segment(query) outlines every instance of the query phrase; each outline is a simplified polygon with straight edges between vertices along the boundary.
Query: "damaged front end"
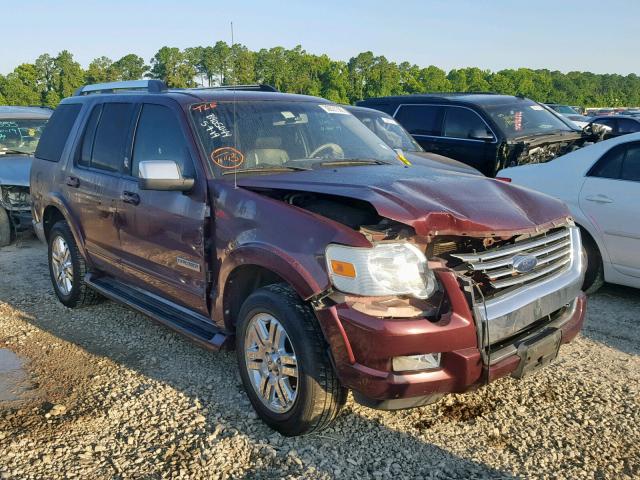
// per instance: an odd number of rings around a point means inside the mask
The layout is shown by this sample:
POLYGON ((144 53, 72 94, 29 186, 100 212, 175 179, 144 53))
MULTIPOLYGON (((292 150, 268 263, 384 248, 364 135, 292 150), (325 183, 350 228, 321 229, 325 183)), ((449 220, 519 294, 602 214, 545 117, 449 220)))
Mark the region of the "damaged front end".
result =
POLYGON ((32 228, 31 202, 29 188, 30 187, 18 185, 0 185, 0 208, 6 210, 11 227, 11 229, 14 233, 28 230, 32 228))
POLYGON ((499 147, 498 156, 498 163, 499 169, 528 164, 545 163, 576 150, 603 140, 607 130, 603 125, 591 124, 581 131, 544 135, 538 135, 507 140, 499 147))

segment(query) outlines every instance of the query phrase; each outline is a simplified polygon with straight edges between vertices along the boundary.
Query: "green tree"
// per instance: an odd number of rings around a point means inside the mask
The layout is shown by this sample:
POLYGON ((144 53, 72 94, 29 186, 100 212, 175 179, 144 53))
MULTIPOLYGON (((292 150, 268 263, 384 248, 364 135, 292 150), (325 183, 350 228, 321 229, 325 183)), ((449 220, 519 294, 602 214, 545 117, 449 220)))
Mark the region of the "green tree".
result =
POLYGON ((122 80, 136 80, 141 79, 146 75, 150 68, 145 63, 143 58, 133 54, 128 54, 113 63, 112 67, 117 74, 117 77, 122 80))
POLYGON ((195 86, 194 78, 197 72, 194 66, 190 64, 184 53, 177 48, 164 46, 160 49, 151 60, 151 66, 150 77, 163 80, 168 86, 178 88, 185 88, 195 86))
POLYGON ((431 65, 420 70, 418 76, 419 92, 423 93, 430 92, 447 92, 452 90, 452 86, 450 81, 447 77, 446 72, 435 66, 431 65))
POLYGON ((113 61, 106 56, 102 56, 93 60, 89 65, 85 75, 86 83, 98 83, 114 81, 118 80, 120 78, 120 74, 116 68, 114 68, 113 61))
POLYGON ((234 44, 229 50, 229 54, 227 58, 227 66, 228 70, 224 78, 223 84, 228 85, 239 84, 252 84, 256 83, 255 61, 255 54, 249 50, 244 46, 240 44, 234 44))
POLYGON ((76 89, 84 84, 84 71, 78 62, 74 61, 71 53, 66 50, 62 50, 54 60, 54 90, 59 94, 60 98, 64 98, 73 95, 76 89))
POLYGON ((35 66, 28 64, 22 64, 4 78, 1 87, 2 94, 8 104, 13 105, 37 105, 41 104, 41 97, 35 86, 36 78, 35 66))

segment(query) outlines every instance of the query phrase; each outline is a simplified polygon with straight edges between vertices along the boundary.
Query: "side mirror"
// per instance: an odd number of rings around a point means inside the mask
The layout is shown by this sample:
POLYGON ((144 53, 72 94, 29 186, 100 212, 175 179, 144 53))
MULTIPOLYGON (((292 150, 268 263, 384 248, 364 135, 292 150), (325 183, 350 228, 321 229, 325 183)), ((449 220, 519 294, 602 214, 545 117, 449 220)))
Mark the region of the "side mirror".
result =
POLYGON ((470 139, 486 141, 489 142, 494 140, 494 136, 484 128, 476 128, 478 129, 474 129, 469 132, 469 137, 470 139))
POLYGON ((139 177, 138 182, 140 190, 177 191, 188 191, 192 189, 195 182, 193 178, 183 178, 176 162, 169 160, 152 160, 148 161, 143 161, 139 163, 139 177))

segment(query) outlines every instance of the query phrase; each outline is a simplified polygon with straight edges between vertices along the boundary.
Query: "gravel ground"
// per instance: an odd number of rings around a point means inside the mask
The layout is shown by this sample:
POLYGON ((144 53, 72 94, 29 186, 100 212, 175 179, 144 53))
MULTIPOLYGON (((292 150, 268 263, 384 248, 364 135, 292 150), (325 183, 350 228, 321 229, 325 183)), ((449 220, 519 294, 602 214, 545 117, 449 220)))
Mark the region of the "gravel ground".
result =
POLYGON ((322 433, 290 440, 270 430, 257 419, 242 389, 232 353, 209 353, 143 316, 111 302, 80 310, 65 309, 55 298, 49 282, 45 248, 33 239, 0 250, 0 348, 9 349, 24 359, 32 387, 19 402, 0 402, 0 479, 53 478, 386 478, 403 479, 462 478, 640 478, 640 296, 637 290, 608 286, 591 298, 586 328, 576 341, 562 348, 559 360, 535 376, 522 380, 505 379, 471 394, 448 396, 434 406, 396 412, 379 412, 356 405, 351 399, 334 425, 322 433))

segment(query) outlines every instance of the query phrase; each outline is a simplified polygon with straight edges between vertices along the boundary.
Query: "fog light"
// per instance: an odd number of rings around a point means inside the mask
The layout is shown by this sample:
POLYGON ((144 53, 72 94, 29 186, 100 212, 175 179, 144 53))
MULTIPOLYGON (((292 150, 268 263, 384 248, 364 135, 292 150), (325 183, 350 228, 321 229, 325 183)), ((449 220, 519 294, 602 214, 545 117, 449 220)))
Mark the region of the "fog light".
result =
POLYGON ((430 354, 425 354, 409 356, 405 356, 393 357, 392 362, 393 371, 411 371, 433 369, 439 368, 440 365, 441 353, 428 353, 430 354))

